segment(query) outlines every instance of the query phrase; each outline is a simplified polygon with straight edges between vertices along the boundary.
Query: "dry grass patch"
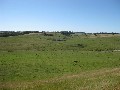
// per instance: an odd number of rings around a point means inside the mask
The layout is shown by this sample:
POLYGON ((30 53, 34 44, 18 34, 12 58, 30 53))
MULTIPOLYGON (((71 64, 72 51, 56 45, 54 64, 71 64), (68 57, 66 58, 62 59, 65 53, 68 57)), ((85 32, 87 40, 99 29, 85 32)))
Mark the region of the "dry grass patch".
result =
MULTIPOLYGON (((111 69, 107 68, 109 69, 104 69, 89 71, 79 73, 81 74, 65 75, 61 77, 57 77, 46 80, 42 80, 27 82, 23 81, 25 82, 12 82, 0 83, 1 90, 2 89, 9 89, 14 90, 18 89, 16 90, 34 89, 37 87, 37 88, 41 88, 46 87, 51 88, 50 90, 52 90, 52 87, 49 86, 51 85, 60 84, 62 84, 59 86, 60 85, 56 86, 61 90, 61 85, 63 85, 64 83, 68 84, 66 86, 72 87, 70 88, 76 87, 76 89, 74 90, 90 90, 94 87, 95 90, 101 90, 99 89, 103 88, 103 90, 107 90, 107 88, 115 88, 115 90, 119 90, 120 86, 120 80, 113 82, 114 80, 112 82, 110 77, 119 77, 120 75, 120 68, 113 68, 111 69), (79 80, 82 80, 83 84, 82 86, 80 85, 79 84, 79 80), (102 79, 104 80, 101 81, 101 79, 102 79), (88 81, 89 83, 87 86, 88 81), (106 78, 107 76, 107 80, 106 78), (77 81, 77 85, 76 83, 77 81), (100 80, 100 83, 99 81, 100 80)), ((54 90, 54 85, 53 88, 54 90)), ((80 82, 81 84, 81 81, 80 82)))

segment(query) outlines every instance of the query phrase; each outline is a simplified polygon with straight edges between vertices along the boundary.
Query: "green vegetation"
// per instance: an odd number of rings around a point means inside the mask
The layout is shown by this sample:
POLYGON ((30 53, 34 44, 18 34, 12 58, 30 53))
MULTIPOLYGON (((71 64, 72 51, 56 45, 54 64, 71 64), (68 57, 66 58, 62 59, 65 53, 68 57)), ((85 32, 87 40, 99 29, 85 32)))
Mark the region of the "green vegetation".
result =
POLYGON ((59 33, 54 33, 53 36, 45 36, 41 34, 33 34, 25 35, 10 37, 0 37, 0 89, 7 90, 103 90, 119 90, 120 88, 120 51, 119 53, 120 47, 120 36, 114 35, 109 37, 109 36, 105 37, 97 35, 98 36, 88 35, 79 35, 75 34, 68 36, 63 35, 59 33))

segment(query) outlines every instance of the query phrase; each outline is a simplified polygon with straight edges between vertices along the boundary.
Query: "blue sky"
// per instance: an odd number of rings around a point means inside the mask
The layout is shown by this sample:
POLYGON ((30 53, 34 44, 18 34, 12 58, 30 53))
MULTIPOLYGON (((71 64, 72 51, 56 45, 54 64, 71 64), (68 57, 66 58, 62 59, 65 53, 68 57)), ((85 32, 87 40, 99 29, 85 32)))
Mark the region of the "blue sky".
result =
POLYGON ((24 31, 28 30, 47 31, 67 31, 65 30, 71 31, 90 32, 119 32, 120 34, 120 0, 0 0, 0 31, 24 31))

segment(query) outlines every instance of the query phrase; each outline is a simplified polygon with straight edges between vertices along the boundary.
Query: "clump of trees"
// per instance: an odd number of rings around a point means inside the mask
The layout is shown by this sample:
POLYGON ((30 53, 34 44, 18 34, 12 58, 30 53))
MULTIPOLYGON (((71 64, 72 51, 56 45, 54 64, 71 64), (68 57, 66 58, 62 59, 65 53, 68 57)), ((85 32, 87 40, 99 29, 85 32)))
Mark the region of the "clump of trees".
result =
POLYGON ((11 31, 1 31, 0 33, 0 37, 5 37, 12 36, 23 35, 23 33, 11 31))

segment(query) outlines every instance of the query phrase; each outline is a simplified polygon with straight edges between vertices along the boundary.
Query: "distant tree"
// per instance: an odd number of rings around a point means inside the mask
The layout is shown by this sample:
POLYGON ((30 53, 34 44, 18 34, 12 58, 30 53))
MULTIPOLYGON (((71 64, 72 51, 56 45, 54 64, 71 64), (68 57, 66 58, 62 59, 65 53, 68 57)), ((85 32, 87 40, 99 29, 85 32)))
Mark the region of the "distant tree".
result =
POLYGON ((94 33, 95 36, 98 36, 96 35, 98 34, 94 33))
POLYGON ((85 36, 88 36, 86 35, 88 34, 84 33, 85 36))
POLYGON ((112 35, 116 34, 112 32, 112 35))

